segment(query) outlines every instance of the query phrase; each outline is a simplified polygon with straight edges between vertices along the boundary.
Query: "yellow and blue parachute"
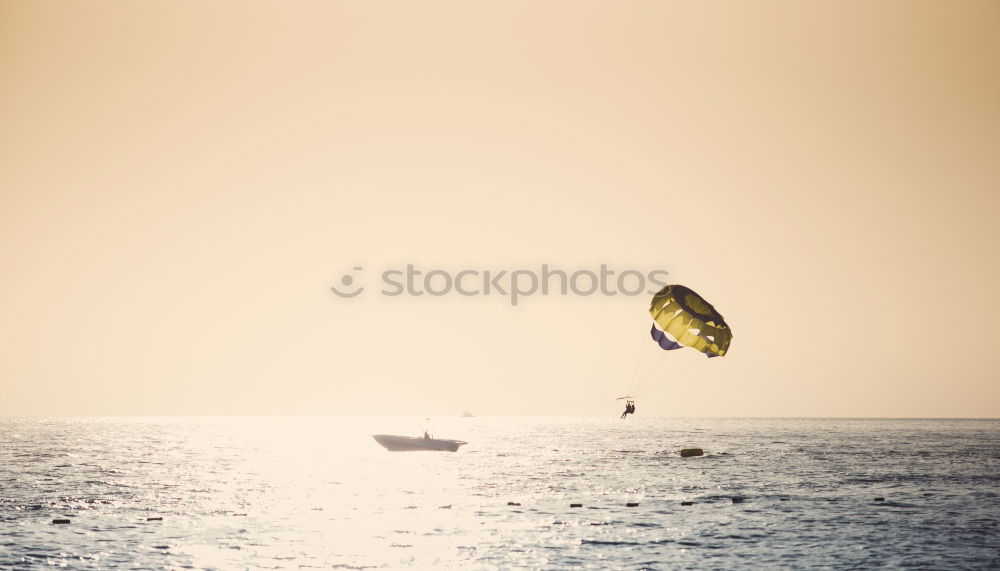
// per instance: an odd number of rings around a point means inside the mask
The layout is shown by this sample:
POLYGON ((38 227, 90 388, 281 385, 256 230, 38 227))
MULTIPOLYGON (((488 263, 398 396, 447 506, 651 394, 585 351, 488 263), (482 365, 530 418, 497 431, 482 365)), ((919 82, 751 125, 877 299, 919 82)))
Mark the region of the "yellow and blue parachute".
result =
POLYGON ((709 358, 726 355, 732 338, 732 331, 721 314, 708 302, 693 290, 681 285, 667 285, 654 296, 649 311, 653 319, 653 324, 650 332, 653 339, 663 350, 674 350, 687 346, 706 354, 709 358))

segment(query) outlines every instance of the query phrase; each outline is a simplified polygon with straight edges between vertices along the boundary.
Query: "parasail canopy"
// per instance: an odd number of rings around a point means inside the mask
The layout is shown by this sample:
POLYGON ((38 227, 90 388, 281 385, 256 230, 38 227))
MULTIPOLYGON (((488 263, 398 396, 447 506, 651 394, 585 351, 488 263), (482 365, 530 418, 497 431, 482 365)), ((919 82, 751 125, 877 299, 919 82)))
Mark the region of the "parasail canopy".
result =
POLYGON ((684 286, 675 284, 666 286, 654 296, 649 311, 653 319, 651 335, 663 350, 674 350, 687 346, 704 353, 710 358, 725 355, 732 339, 732 331, 721 314, 708 302, 694 291, 684 286))

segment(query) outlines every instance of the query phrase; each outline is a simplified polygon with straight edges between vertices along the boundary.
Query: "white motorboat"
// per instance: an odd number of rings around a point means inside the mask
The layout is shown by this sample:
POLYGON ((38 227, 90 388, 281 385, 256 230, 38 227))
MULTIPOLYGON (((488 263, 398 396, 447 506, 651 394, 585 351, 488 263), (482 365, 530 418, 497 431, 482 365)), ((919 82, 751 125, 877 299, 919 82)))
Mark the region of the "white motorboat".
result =
POLYGON ((419 450, 442 451, 456 452, 460 446, 468 443, 466 442, 457 440, 441 439, 432 438, 429 434, 425 433, 424 437, 413 437, 390 435, 373 435, 373 438, 381 445, 390 451, 414 451, 419 450))

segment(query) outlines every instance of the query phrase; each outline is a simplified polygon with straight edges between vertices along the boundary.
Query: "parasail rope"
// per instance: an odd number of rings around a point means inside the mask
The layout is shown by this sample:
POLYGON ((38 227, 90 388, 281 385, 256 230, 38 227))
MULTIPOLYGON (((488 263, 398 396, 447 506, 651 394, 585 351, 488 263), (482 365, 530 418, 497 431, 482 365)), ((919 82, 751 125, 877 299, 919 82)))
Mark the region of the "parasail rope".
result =
POLYGON ((636 358, 636 367, 631 382, 628 386, 627 395, 631 395, 638 387, 648 380, 650 374, 658 368, 663 363, 663 351, 657 347, 655 351, 651 351, 647 348, 640 347, 639 353, 636 358))
POLYGON ((633 395, 643 394, 653 390, 670 382, 689 372, 700 364, 701 359, 689 361, 668 371, 661 377, 657 376, 647 378, 634 389, 633 395))

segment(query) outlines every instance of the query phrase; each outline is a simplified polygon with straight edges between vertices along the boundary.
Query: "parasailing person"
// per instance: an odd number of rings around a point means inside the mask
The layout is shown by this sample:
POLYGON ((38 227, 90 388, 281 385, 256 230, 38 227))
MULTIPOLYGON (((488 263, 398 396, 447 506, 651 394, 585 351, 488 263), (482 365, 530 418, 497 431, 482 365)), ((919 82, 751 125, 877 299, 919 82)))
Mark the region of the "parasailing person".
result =
MULTIPOLYGON (((687 347, 700 351, 710 358, 724 356, 727 352, 733 336, 732 331, 722 315, 707 301, 691 289, 681 285, 666 285, 653 298, 648 312, 653 320, 650 335, 660 348, 666 351, 670 351, 687 347)), ((632 395, 620 398, 627 399, 625 411, 621 415, 622 419, 636 411, 632 395)))

